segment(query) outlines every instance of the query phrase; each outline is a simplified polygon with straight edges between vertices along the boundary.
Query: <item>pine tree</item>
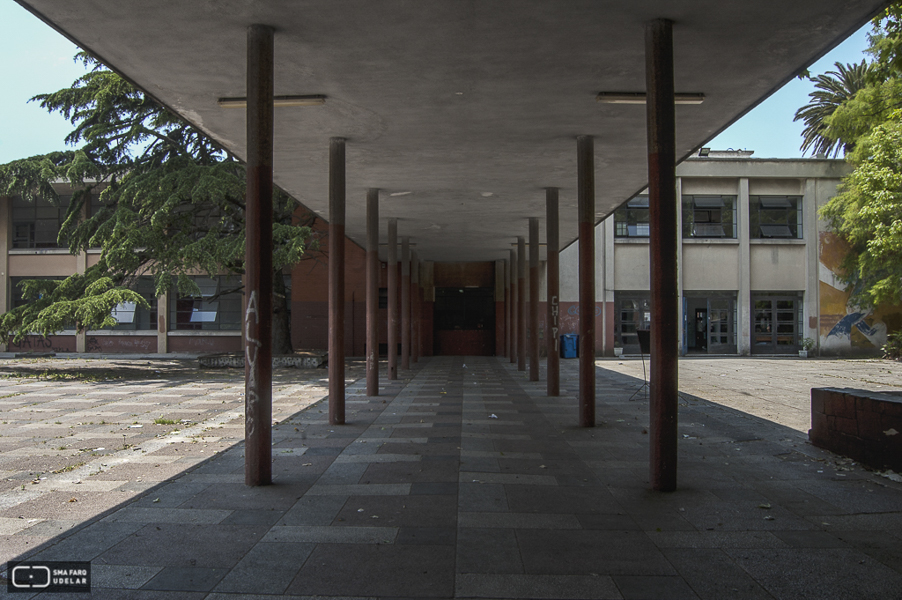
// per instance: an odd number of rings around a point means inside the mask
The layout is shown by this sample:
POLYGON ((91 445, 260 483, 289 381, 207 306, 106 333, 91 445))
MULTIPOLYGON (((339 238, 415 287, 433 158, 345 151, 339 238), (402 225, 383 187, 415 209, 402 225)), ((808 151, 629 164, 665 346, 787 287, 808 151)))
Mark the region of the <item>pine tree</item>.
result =
MULTIPOLYGON (((118 322, 110 314, 118 304, 129 302, 148 307, 146 299, 131 289, 139 276, 152 277, 157 296, 167 294, 174 284, 181 294, 201 295, 191 273, 241 275, 244 271, 245 166, 212 139, 153 100, 85 52, 77 56, 90 70, 68 88, 34 97, 44 109, 64 115, 74 126, 65 143, 78 149, 41 155, 0 165, 0 194, 32 201, 39 198, 63 205, 66 215, 59 234, 59 244, 74 253, 100 249, 99 263, 59 281, 39 279, 22 282, 21 291, 27 303, 0 316, 0 333, 17 341, 32 332, 47 336, 75 324, 80 330, 110 327, 118 322), (60 182, 70 184, 74 194, 63 201, 53 187, 60 182), (99 199, 100 210, 85 216, 92 197, 99 199)), ((274 353, 291 352, 287 300, 282 275, 283 269, 299 262, 316 244, 313 213, 299 219, 298 203, 277 189, 273 197, 274 353)))

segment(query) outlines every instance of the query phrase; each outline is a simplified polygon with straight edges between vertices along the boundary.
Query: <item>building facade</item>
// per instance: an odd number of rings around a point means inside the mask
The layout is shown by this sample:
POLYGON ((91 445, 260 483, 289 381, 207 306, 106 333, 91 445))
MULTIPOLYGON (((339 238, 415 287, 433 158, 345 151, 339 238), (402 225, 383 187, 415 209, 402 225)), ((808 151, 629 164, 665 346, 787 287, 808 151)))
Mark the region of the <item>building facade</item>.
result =
MULTIPOLYGON (((844 161, 820 159, 754 159, 748 151, 704 152, 677 166, 678 232, 680 312, 672 325, 680 329, 681 353, 743 355, 796 354, 808 338, 822 356, 877 352, 886 341, 887 332, 901 325, 899 307, 870 310, 848 305, 848 294, 836 276, 845 249, 818 218, 817 210, 836 194, 839 182, 850 169, 844 161)), ((616 347, 628 354, 641 352, 637 331, 649 328, 651 310, 649 286, 649 214, 647 194, 639 193, 596 228, 596 291, 599 340, 597 352, 612 356, 616 347)), ((572 312, 578 296, 576 245, 562 252, 562 300, 572 312)), ((566 330, 576 332, 576 324, 564 321, 566 330)))
MULTIPOLYGON (((754 159, 748 151, 724 151, 691 157, 677 167, 680 311, 672 325, 679 328, 682 354, 759 355, 796 354, 808 338, 822 356, 874 353, 885 343, 887 333, 902 328, 902 313, 897 306, 866 310, 851 305, 837 275, 845 249, 817 217, 817 210, 831 198, 849 167, 839 159, 754 159)), ((150 278, 138 280, 137 290, 145 295, 151 308, 121 304, 114 313, 119 325, 102 331, 77 332, 74 328, 46 338, 31 336, 20 344, 8 344, 9 351, 168 353, 175 352, 229 352, 241 350, 243 297, 240 280, 224 276, 196 275, 201 296, 187 298, 174 291, 156 298, 150 278)), ((411 300, 414 355, 450 354, 507 355, 509 317, 505 305, 509 298, 507 260, 478 263, 415 263, 411 300)), ((649 327, 651 311, 649 284, 649 202, 646 193, 639 193, 596 227, 596 354, 612 357, 618 347, 626 354, 640 353, 639 332, 649 327)), ((57 245, 57 235, 65 212, 49 202, 32 203, 0 196, 0 312, 22 303, 18 282, 31 278, 60 278, 83 270, 97 261, 99 250, 74 255, 57 245)), ((286 270, 285 279, 289 292, 293 346, 299 349, 328 349, 327 257, 321 256, 286 270)), ((365 355, 365 251, 346 239, 346 351, 349 356, 365 355)), ((561 251, 560 334, 579 333, 577 241, 561 251)), ((387 353, 387 264, 380 264, 380 355, 387 353)), ((545 338, 545 301, 544 262, 540 268, 539 337, 545 338)))

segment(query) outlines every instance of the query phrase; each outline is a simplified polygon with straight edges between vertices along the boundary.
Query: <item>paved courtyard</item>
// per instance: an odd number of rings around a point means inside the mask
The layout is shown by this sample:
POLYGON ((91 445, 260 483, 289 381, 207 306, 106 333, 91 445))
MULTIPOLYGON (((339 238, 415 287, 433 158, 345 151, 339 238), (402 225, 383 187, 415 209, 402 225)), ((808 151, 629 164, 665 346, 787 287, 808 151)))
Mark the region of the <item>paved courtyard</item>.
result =
POLYGON ((425 358, 397 382, 384 382, 380 397, 366 398, 359 363, 349 366, 348 426, 328 426, 323 402, 326 371, 277 370, 274 394, 274 485, 256 489, 243 486, 243 382, 240 370, 198 371, 189 360, 0 362, 0 472, 0 559, 91 560, 95 597, 104 598, 365 598, 902 598, 902 484, 806 444, 807 389, 818 385, 902 390, 902 370, 895 362, 764 359, 688 359, 681 362, 679 491, 660 495, 648 491, 647 401, 641 392, 642 364, 636 360, 598 360, 598 428, 576 429, 576 361, 562 361, 562 398, 545 397, 545 382, 531 383, 504 358, 425 358))

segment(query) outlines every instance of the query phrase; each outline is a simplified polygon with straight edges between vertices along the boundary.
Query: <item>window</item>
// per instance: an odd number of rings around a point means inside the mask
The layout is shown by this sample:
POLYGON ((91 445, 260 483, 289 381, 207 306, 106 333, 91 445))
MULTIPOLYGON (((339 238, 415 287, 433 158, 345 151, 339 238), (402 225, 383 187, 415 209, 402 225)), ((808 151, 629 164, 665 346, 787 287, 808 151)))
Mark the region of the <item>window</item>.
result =
POLYGON ((750 237, 754 239, 798 239, 802 238, 802 196, 750 196, 750 237))
POLYGON ((31 299, 27 300, 23 298, 23 292, 20 286, 21 282, 28 280, 41 280, 62 281, 63 277, 43 276, 27 276, 23 277, 9 277, 10 287, 11 309, 14 309, 34 301, 31 299))
POLYGON ((43 199, 36 199, 32 202, 18 197, 13 198, 12 205, 13 234, 12 248, 59 248, 58 235, 65 216, 70 197, 62 195, 59 200, 59 204, 43 199))
POLYGON ((682 202, 683 238, 736 238, 736 223, 735 196, 699 196, 683 196, 682 202))
POLYGON ((203 277, 192 277, 200 289, 200 296, 184 296, 174 290, 175 302, 171 304, 170 319, 173 330, 240 330, 242 322, 242 307, 241 278, 234 276, 225 276, 203 277))
POLYGON ((111 329, 116 330, 154 330, 157 326, 157 298, 155 293, 153 279, 149 277, 139 277, 137 281, 133 284, 131 289, 145 298, 150 305, 149 309, 134 303, 122 303, 113 308, 112 315, 119 323, 111 329))
POLYGON ((649 200, 648 196, 637 196, 631 200, 624 206, 616 210, 614 214, 615 222, 615 237, 622 238, 645 238, 649 237, 649 200))
POLYGON ((649 293, 635 294, 622 294, 615 291, 615 303, 617 310, 615 317, 615 343, 619 343, 623 349, 624 353, 631 354, 637 354, 641 351, 637 331, 650 329, 651 310, 650 297, 649 293))

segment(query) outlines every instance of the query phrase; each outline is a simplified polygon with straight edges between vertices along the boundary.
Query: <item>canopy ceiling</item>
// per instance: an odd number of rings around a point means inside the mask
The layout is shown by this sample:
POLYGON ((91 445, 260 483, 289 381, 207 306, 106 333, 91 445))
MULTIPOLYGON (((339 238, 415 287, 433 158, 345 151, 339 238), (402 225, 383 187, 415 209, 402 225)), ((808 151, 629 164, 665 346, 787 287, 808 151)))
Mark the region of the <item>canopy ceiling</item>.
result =
POLYGON ((219 107, 218 98, 245 96, 246 27, 257 22, 275 27, 275 95, 317 94, 327 96, 324 106, 275 109, 275 183, 323 217, 328 218, 328 138, 347 137, 347 235, 364 245, 366 189, 381 188, 380 217, 383 243, 388 218, 399 218, 399 235, 409 237, 422 260, 463 261, 504 259, 517 236, 527 236, 529 216, 544 217, 544 187, 560 187, 562 244, 576 239, 576 135, 595 135, 597 217, 599 221, 647 184, 645 110, 641 105, 597 104, 596 95, 603 91, 645 91, 644 24, 657 17, 674 20, 675 91, 704 93, 704 104, 677 106, 677 157, 685 157, 860 26, 884 4, 876 0, 644 0, 636 3, 617 0, 152 0, 17 0, 31 11, 229 148, 237 157, 245 158, 245 111, 219 107))

